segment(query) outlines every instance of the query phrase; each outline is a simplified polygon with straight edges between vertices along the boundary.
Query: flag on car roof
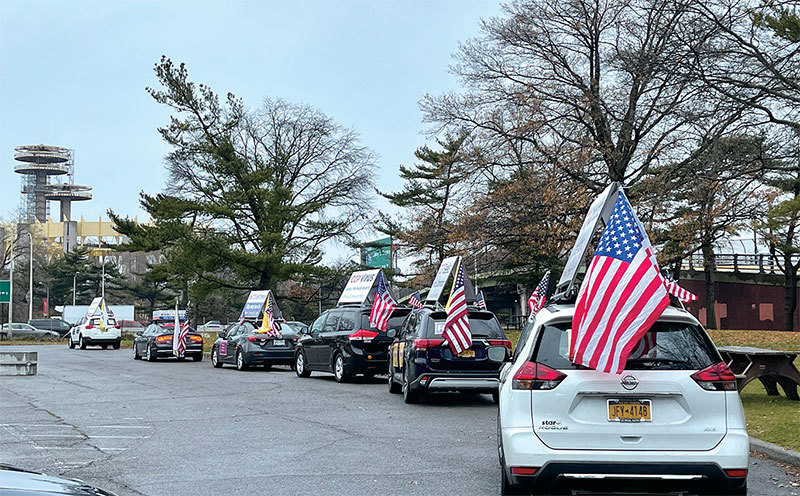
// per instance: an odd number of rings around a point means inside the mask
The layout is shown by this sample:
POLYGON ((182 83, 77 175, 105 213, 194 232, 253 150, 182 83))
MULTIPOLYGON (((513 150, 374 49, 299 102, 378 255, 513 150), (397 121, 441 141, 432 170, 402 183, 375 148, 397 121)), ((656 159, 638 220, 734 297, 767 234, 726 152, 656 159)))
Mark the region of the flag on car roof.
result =
POLYGON ((424 308, 419 291, 417 291, 409 297, 409 305, 410 305, 414 308, 420 309, 424 308))
POLYGON ((397 307, 396 302, 387 289, 384 276, 381 270, 378 275, 377 287, 369 319, 370 326, 385 332, 388 326, 389 319, 391 315, 397 307))
POLYGON ((469 324, 465 290, 465 284, 466 276, 460 259, 459 259, 449 299, 446 307, 447 315, 443 331, 443 337, 447 342, 453 354, 457 354, 471 347, 472 345, 472 337, 469 324))
POLYGON ((664 284, 668 292, 684 304, 698 299, 697 295, 696 295, 681 287, 668 273, 663 273, 664 280, 664 284))
POLYGON ((531 315, 534 315, 543 308, 546 302, 549 285, 551 271, 548 270, 529 298, 527 304, 531 315))
POLYGON ((621 373, 632 350, 669 305, 669 296, 658 267, 653 248, 641 224, 622 190, 617 199, 578 294, 573 320, 569 356, 574 363, 609 373, 621 373))
POLYGON ((485 310, 487 309, 486 302, 482 291, 480 291, 476 297, 475 304, 478 308, 485 310))
POLYGON ((274 302, 274 298, 271 291, 267 295, 263 316, 262 324, 258 332, 264 332, 267 337, 276 338, 282 337, 281 332, 276 327, 275 322, 276 310, 277 306, 274 302))

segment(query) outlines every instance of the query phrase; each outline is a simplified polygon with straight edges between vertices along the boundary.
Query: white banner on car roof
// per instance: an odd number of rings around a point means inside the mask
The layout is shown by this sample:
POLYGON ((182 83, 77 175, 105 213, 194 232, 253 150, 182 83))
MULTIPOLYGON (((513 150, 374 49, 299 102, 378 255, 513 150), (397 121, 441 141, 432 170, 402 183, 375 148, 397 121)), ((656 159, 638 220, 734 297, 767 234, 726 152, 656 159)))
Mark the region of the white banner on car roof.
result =
POLYGON ((352 273, 349 280, 338 301, 339 305, 347 303, 363 303, 368 296, 376 281, 380 269, 370 269, 372 270, 359 271, 352 273))
POLYGON ((256 291, 251 291, 245 304, 242 313, 242 317, 246 319, 258 319, 263 309, 266 302, 269 290, 260 290, 256 291))
POLYGON ((453 256, 444 259, 441 264, 427 296, 426 297, 426 301, 437 301, 439 298, 445 286, 445 285, 453 270, 459 257, 453 256))
POLYGON ((97 312, 99 308, 102 301, 102 297, 96 297, 91 302, 86 314, 87 317, 94 316, 97 312))

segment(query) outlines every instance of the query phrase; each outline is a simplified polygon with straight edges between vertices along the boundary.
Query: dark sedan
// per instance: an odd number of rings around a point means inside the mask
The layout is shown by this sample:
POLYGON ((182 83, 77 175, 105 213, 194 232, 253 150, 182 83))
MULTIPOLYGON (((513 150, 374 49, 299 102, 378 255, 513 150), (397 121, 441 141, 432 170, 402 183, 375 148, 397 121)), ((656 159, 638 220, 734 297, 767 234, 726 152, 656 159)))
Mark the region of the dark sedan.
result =
POLYGON ((444 324, 447 316, 445 312, 426 308, 413 311, 406 320, 392 344, 388 383, 390 393, 402 393, 406 403, 416 403, 425 393, 440 391, 458 391, 491 394, 496 403, 498 398, 499 375, 505 356, 510 355, 511 346, 494 314, 490 312, 471 308, 467 314, 472 335, 472 346, 458 354, 453 354, 443 337, 444 324), (499 350, 499 360, 496 354, 499 350))
POLYGON ((33 496, 65 495, 82 496, 114 496, 113 493, 98 488, 76 479, 66 479, 42 474, 2 465, 0 465, 0 494, 12 496, 18 495, 33 496))
POLYGON ((212 365, 217 368, 221 367, 225 364, 234 364, 238 370, 245 370, 252 366, 260 365, 267 369, 275 365, 292 365, 294 360, 295 345, 300 335, 288 325, 281 326, 281 338, 268 337, 248 321, 240 325, 235 325, 226 331, 220 332, 219 337, 214 344, 211 353, 212 365))
MULTIPOLYGON (((138 360, 144 358, 149 361, 155 361, 159 358, 166 358, 174 356, 173 349, 173 332, 174 324, 151 324, 142 331, 138 331, 134 340, 133 347, 134 360, 138 360)), ((203 358, 203 338, 200 334, 190 331, 184 341, 186 346, 185 357, 190 357, 195 361, 201 361, 203 358)))

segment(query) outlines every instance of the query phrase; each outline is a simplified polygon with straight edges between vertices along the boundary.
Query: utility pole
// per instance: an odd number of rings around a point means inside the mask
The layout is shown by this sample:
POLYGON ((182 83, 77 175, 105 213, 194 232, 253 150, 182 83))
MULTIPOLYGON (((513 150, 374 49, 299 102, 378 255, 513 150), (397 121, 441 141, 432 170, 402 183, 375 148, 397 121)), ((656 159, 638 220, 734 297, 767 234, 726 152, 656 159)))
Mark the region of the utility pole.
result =
POLYGON ((33 296, 34 292, 33 283, 33 240, 32 235, 30 231, 30 225, 27 234, 29 238, 30 250, 29 278, 29 307, 28 320, 31 320, 33 316, 33 296))
POLYGON ((104 254, 102 257, 102 269, 101 290, 101 296, 104 301, 105 297, 105 266, 106 258, 104 254))
POLYGON ((17 231, 17 226, 15 222, 12 232, 10 255, 11 256, 10 267, 9 299, 9 307, 8 320, 9 326, 8 333, 8 337, 11 338, 13 333, 11 325, 13 321, 13 292, 14 270, 14 262, 15 258, 14 253, 14 244, 17 231))
POLYGON ((76 304, 76 278, 79 273, 77 272, 76 272, 73 277, 73 292, 72 305, 75 306, 76 304))

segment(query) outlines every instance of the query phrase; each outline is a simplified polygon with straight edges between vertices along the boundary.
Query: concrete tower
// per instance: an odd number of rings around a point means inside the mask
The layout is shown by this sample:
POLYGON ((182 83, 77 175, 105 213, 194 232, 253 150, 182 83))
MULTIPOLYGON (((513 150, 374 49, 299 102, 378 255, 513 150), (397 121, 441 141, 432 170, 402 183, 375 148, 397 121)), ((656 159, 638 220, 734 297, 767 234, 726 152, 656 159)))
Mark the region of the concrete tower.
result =
POLYGON ((60 176, 69 174, 72 163, 72 154, 70 150, 65 148, 40 144, 15 147, 14 159, 19 163, 14 165, 14 172, 23 175, 21 191, 23 198, 23 213, 25 222, 32 223, 37 220, 41 222, 46 222, 49 214, 48 202, 45 196, 52 176, 60 176))

